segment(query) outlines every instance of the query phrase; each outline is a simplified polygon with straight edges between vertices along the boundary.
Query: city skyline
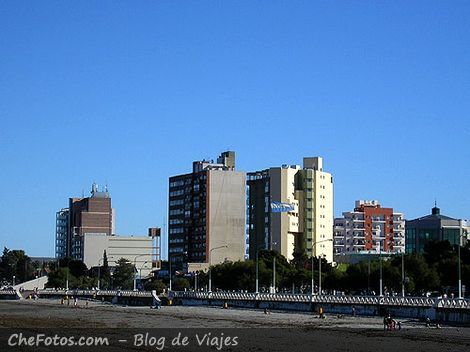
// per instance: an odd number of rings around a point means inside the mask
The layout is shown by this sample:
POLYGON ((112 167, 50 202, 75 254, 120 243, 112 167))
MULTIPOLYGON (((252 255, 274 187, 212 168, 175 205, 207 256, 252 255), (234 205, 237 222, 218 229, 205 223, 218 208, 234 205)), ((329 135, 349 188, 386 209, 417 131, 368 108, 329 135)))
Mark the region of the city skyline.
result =
POLYGON ((225 2, 217 5, 209 2, 188 3, 185 8, 169 2, 142 4, 119 4, 1 3, 0 8, 2 55, 0 62, 0 122, 0 163, 1 167, 0 247, 23 248, 31 256, 46 256, 54 254, 55 212, 66 205, 64 200, 88 192, 90 183, 107 184, 112 192, 118 233, 147 234, 147 228, 167 224, 168 177, 187 172, 187 164, 195 160, 214 157, 221 150, 235 150, 238 170, 250 172, 284 164, 296 164, 304 156, 323 156, 326 169, 334 175, 334 217, 339 217, 356 199, 377 199, 413 219, 428 213, 436 200, 443 213, 458 218, 470 218, 469 195, 470 123, 467 116, 470 112, 469 27, 466 19, 470 6, 458 0, 451 5, 437 2, 365 2, 359 3, 280 3, 225 2), (31 223, 23 223, 27 213, 31 223))

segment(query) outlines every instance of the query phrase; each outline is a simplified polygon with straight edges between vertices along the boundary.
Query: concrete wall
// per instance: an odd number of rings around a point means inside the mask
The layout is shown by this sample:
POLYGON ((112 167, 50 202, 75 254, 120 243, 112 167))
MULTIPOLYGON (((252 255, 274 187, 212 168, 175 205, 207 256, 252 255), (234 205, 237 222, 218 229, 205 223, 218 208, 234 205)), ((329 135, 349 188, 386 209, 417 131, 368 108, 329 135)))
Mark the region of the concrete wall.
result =
POLYGON ((278 302, 247 300, 198 299, 193 299, 179 298, 174 300, 174 304, 179 304, 187 306, 199 306, 204 305, 221 307, 226 303, 231 307, 237 308, 256 309, 262 309, 266 308, 272 310, 295 311, 310 312, 317 313, 321 306, 326 315, 331 314, 351 315, 354 306, 357 315, 370 316, 383 316, 388 313, 397 318, 404 319, 423 319, 428 317, 432 320, 449 324, 464 325, 470 325, 470 309, 446 309, 431 307, 420 307, 373 305, 332 304, 326 304, 302 302, 278 302))
POLYGON ((212 265, 223 262, 227 260, 232 261, 244 260, 245 250, 245 173, 234 171, 210 170, 208 173, 209 184, 208 195, 209 196, 208 213, 209 220, 207 224, 209 232, 209 244, 208 251, 213 248, 224 246, 228 246, 227 248, 223 248, 212 251, 212 257, 210 261, 212 265))
POLYGON ((142 276, 148 275, 152 269, 153 247, 153 242, 151 237, 143 236, 136 237, 126 236, 107 236, 103 234, 85 234, 84 239, 84 262, 88 268, 96 266, 102 265, 102 261, 104 250, 106 250, 109 266, 114 267, 118 259, 125 258, 134 264, 134 259, 139 256, 135 262, 137 270, 142 269, 142 276))
POLYGON ((46 275, 23 283, 17 285, 13 287, 16 290, 20 290, 18 289, 23 288, 25 290, 33 290, 37 288, 40 289, 44 289, 45 285, 48 281, 48 276, 46 275))

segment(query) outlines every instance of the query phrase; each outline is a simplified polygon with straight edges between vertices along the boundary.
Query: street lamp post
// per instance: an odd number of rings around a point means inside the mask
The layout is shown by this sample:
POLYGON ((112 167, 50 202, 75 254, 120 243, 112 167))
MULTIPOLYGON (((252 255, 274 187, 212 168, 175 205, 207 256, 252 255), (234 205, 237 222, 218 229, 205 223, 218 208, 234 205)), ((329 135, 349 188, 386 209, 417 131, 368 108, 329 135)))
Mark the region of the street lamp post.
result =
MULTIPOLYGON (((258 248, 256 251, 256 276, 255 293, 259 293, 259 251, 263 249, 262 248, 258 248)), ((273 277, 275 277, 275 257, 274 256, 273 265, 273 277)), ((277 245, 277 242, 271 242, 270 247, 272 251, 272 245, 277 245)), ((275 287, 275 278, 273 280, 273 287, 275 287)))
POLYGON ((209 289, 209 293, 212 292, 212 272, 211 267, 212 251, 219 249, 226 248, 229 246, 225 245, 223 246, 221 246, 210 249, 209 254, 209 289))
POLYGON ((383 295, 383 278, 382 261, 382 252, 380 249, 379 258, 379 269, 380 273, 379 286, 379 296, 382 297, 383 295))
POLYGON ((143 263, 139 270, 139 284, 142 288, 142 273, 141 275, 142 268, 148 263, 147 261, 143 263))
MULTIPOLYGON (((169 291, 172 291, 172 262, 171 260, 172 256, 169 252, 168 254, 168 258, 169 274, 169 291)), ((189 252, 185 251, 183 253, 182 251, 183 259, 182 258, 184 264, 184 256, 187 256, 189 252)))
POLYGON ((168 257, 169 271, 169 291, 172 291, 172 275, 171 260, 171 256, 169 253, 168 257))
POLYGON ((402 272, 402 297, 405 297, 405 277, 404 260, 404 252, 403 250, 401 258, 402 260, 402 268, 401 266, 402 272))
POLYGON ((461 272, 461 248, 460 242, 461 238, 459 236, 458 253, 458 298, 461 299, 462 297, 462 289, 461 272))
MULTIPOLYGON (((273 289, 273 293, 276 293, 276 258, 274 255, 273 260, 273 278, 272 283, 273 289)), ((273 246, 278 244, 278 242, 275 242, 271 241, 270 246, 270 250, 273 251, 273 246)))
POLYGON ((314 293, 314 258, 313 253, 312 251, 311 262, 311 294, 313 297, 314 293))
POLYGON ((462 288, 461 269, 461 252, 462 238, 464 238, 466 234, 462 232, 463 233, 459 234, 458 253, 458 298, 461 299, 463 298, 462 292, 462 288))
POLYGON ((39 267, 37 270, 37 276, 36 274, 37 282, 37 288, 39 291, 39 281, 41 269, 39 267))
POLYGON ((135 292, 137 288, 136 287, 136 274, 137 276, 136 262, 137 258, 145 256, 148 256, 148 254, 141 254, 134 257, 134 282, 133 289, 135 292))
POLYGON ((318 294, 321 295, 322 295, 322 284, 321 275, 322 267, 321 269, 322 263, 322 256, 319 256, 319 287, 318 294))
POLYGON ((66 274, 66 291, 70 290, 69 289, 69 277, 68 279, 69 273, 69 268, 65 268, 67 269, 66 274))
POLYGON ((13 285, 11 286, 15 286, 15 281, 16 277, 17 276, 13 275, 13 283, 12 281, 13 285))
MULTIPOLYGON (((316 244, 324 242, 329 242, 334 240, 332 239, 326 239, 324 240, 316 241, 312 243, 312 248, 311 267, 311 294, 313 297, 314 293, 314 260, 313 249, 316 244)), ((319 295, 321 295, 321 256, 319 256, 319 295)))
POLYGON ((258 256, 259 250, 257 250, 256 253, 256 278, 255 293, 259 293, 259 254, 258 256))
POLYGON ((276 293, 276 257, 273 257, 273 293, 276 293))
MULTIPOLYGON (((99 261, 98 262, 98 276, 97 285, 97 289, 100 290, 100 281, 101 269, 100 271, 101 267, 101 261, 104 261, 104 256, 102 259, 101 257, 99 261)), ((111 257, 107 257, 107 259, 113 258, 113 256, 109 256, 111 257)))

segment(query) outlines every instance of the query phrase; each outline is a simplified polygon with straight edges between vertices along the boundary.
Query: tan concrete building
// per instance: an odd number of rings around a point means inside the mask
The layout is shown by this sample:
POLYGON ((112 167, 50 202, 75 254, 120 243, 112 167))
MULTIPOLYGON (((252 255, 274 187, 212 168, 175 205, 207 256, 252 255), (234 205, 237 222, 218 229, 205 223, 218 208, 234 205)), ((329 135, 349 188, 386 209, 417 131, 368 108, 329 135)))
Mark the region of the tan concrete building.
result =
POLYGON ((169 177, 169 190, 168 257, 172 264, 172 270, 188 270, 188 264, 193 263, 192 267, 206 267, 209 263, 215 264, 227 261, 244 260, 245 199, 245 172, 235 171, 235 152, 229 151, 221 154, 216 162, 204 160, 193 162, 193 169, 192 173, 169 177))
POLYGON ((264 249, 272 249, 278 251, 289 260, 293 258, 293 254, 297 241, 305 241, 305 248, 308 256, 323 256, 331 263, 333 255, 333 176, 323 170, 323 159, 319 157, 304 158, 302 168, 298 165, 285 165, 247 174, 248 193, 247 199, 247 210, 248 222, 247 229, 249 248, 248 252, 250 258, 255 259, 257 250, 264 249), (277 212, 273 205, 278 204, 287 206, 288 211, 277 212))

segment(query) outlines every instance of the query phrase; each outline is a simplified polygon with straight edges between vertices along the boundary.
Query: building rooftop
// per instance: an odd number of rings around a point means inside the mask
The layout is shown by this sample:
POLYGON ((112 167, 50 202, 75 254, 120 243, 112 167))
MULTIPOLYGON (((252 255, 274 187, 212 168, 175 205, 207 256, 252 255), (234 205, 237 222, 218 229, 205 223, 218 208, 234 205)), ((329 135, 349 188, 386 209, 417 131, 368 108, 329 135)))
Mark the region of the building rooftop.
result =
POLYGON ((91 198, 110 198, 107 185, 105 185, 103 189, 101 191, 98 189, 98 185, 94 182, 92 185, 91 194, 91 198))
POLYGON ((447 216, 440 214, 440 208, 439 208, 435 205, 432 209, 432 211, 430 215, 428 215, 411 220, 409 221, 414 221, 419 220, 417 221, 426 220, 453 220, 457 221, 459 220, 448 216, 447 216))

